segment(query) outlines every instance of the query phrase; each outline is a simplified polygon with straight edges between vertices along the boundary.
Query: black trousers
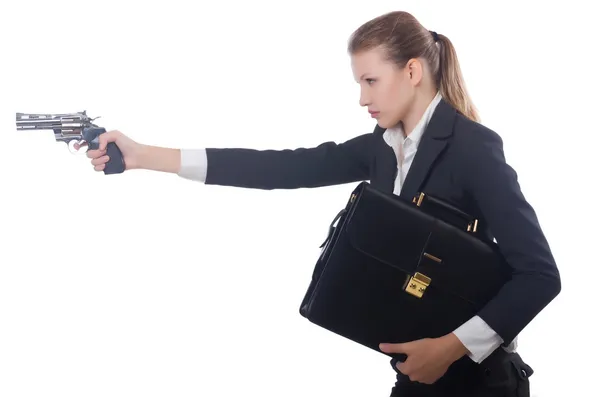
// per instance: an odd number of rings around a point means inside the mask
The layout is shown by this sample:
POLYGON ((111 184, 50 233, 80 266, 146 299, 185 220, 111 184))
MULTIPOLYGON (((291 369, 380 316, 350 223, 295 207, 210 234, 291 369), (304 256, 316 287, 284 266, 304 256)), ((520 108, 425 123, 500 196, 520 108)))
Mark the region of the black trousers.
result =
POLYGON ((518 353, 508 353, 501 348, 499 348, 481 363, 477 364, 466 356, 452 364, 444 376, 434 383, 430 385, 412 381, 396 369, 394 359, 391 363, 397 374, 397 381, 392 390, 390 397, 518 397, 530 397, 529 384, 529 378, 533 373, 532 368, 524 362, 518 353))

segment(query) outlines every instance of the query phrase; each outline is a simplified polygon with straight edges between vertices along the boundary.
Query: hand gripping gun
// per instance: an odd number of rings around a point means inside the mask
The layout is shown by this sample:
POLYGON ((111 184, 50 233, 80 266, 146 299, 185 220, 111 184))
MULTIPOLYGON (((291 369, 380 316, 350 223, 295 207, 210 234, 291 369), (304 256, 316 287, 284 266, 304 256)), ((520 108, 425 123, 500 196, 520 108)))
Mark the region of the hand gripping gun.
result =
MULTIPOLYGON (((75 150, 72 145, 77 144, 87 143, 89 149, 95 150, 99 148, 99 136, 106 132, 105 128, 92 124, 95 119, 91 119, 84 110, 83 112, 60 114, 54 114, 16 113, 16 124, 17 130, 53 130, 57 142, 65 142, 71 151, 75 150)), ((121 151, 114 142, 109 142, 106 149, 106 153, 109 157, 109 161, 105 165, 104 174, 113 174, 122 173, 125 169, 125 165, 121 151)))

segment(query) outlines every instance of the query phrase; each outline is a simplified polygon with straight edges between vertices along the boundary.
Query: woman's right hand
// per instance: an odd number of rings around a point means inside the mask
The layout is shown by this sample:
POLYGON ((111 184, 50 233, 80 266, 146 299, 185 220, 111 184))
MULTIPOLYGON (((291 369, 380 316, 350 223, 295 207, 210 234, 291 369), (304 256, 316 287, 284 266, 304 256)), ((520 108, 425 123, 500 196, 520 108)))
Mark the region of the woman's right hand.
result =
POLYGON ((109 157, 106 153, 106 150, 108 143, 113 142, 118 146, 122 154, 125 165, 125 170, 140 168, 140 158, 143 146, 125 135, 121 132, 117 130, 111 130, 99 135, 99 148, 95 150, 88 150, 86 154, 88 158, 90 158, 95 171, 103 171, 107 162, 109 161, 109 157))

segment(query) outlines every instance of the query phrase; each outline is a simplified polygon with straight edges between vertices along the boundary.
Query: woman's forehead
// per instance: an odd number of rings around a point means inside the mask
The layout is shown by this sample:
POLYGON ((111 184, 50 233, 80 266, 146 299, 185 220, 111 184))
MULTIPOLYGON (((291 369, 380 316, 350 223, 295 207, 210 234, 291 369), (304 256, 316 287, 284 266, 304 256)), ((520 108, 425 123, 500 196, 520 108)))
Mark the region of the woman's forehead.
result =
POLYGON ((351 64, 354 76, 357 81, 359 81, 371 74, 379 74, 391 70, 392 64, 388 61, 386 59, 383 52, 379 47, 374 49, 367 50, 351 55, 351 64))

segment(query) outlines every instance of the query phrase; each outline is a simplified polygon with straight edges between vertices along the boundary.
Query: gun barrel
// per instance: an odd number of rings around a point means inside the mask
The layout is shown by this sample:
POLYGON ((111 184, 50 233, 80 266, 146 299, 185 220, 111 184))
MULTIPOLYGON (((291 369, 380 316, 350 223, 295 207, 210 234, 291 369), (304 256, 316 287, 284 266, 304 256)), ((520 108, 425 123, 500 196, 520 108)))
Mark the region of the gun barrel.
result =
POLYGON ((39 114, 17 113, 16 116, 16 124, 17 130, 54 130, 58 129, 67 130, 80 129, 85 127, 90 122, 84 111, 83 113, 71 114, 39 114))
POLYGON ((76 119, 88 118, 85 111, 84 112, 74 113, 61 113, 57 114, 39 113, 16 113, 16 117, 17 121, 24 120, 41 120, 64 119, 73 119, 78 118, 76 119))

